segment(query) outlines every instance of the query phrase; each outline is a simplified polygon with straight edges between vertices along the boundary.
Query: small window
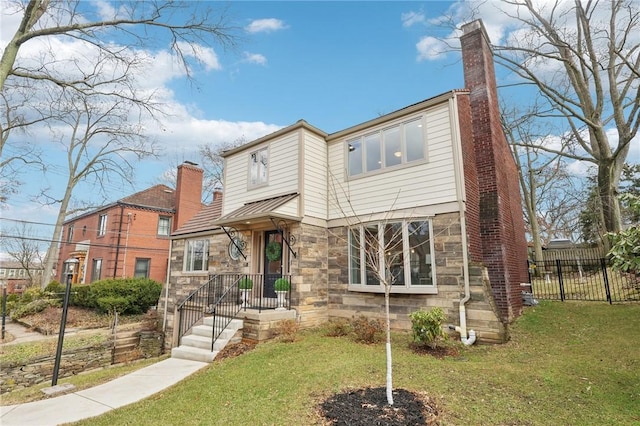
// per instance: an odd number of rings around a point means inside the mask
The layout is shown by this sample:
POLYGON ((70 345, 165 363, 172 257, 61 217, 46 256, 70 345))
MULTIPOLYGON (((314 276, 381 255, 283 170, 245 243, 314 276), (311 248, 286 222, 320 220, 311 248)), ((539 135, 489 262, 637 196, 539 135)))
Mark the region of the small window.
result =
POLYGON ((159 236, 169 236, 170 232, 170 230, 171 218, 167 216, 159 216, 158 225, 158 230, 157 232, 159 236))
POLYGON ((136 278, 149 278, 150 262, 150 258, 136 258, 134 276, 136 278))
POLYGON ((5 277, 7 272, 7 270, 5 269, 0 269, 0 277, 5 277))
POLYGON ((98 232, 97 235, 99 236, 103 236, 106 234, 107 226, 107 215, 105 214, 99 216, 98 232))
POLYGON ((69 225, 67 229, 67 242, 70 243, 73 241, 74 227, 74 225, 69 225))
POLYGON ((97 258, 92 260, 92 269, 91 282, 97 281, 101 279, 102 265, 102 258, 97 258))
POLYGON ((185 262, 184 271, 203 272, 208 271, 209 241, 204 239, 202 240, 189 240, 186 245, 185 262))
POLYGON ((8 276, 11 277, 15 277, 16 275, 16 269, 9 269, 8 274, 9 272, 8 276))
POLYGON ((348 166, 349 176, 353 176, 361 174, 363 172, 362 161, 363 156, 362 153, 362 144, 360 140, 347 141, 348 153, 348 166))
POLYGON ((267 146, 265 148, 255 151, 250 154, 250 186, 257 186, 266 185, 268 182, 268 159, 269 155, 267 146))

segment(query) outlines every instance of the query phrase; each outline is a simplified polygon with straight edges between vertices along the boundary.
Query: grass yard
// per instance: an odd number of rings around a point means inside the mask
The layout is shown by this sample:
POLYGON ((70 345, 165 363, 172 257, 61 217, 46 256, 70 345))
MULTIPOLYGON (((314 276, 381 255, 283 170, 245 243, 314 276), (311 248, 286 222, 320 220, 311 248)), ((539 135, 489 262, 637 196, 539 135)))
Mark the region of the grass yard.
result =
MULTIPOLYGON (((512 341, 501 346, 475 346, 463 349, 459 356, 440 359, 427 355, 417 355, 409 348, 410 334, 396 334, 393 341, 394 387, 428 394, 438 402, 440 425, 640 425, 640 304, 611 306, 604 303, 565 302, 544 302, 528 309, 512 328, 512 341)), ((322 424, 316 412, 318 403, 335 392, 352 388, 384 386, 385 376, 384 344, 364 346, 344 337, 325 337, 320 329, 302 333, 296 343, 268 342, 241 356, 214 363, 175 386, 138 403, 77 424, 92 425, 300 425, 322 424)))

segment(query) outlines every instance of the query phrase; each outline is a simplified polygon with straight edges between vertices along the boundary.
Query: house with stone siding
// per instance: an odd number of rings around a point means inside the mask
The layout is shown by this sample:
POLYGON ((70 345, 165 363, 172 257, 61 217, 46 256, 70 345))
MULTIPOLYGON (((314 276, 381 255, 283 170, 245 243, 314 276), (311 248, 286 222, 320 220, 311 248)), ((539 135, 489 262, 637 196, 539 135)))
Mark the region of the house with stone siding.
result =
POLYGON ((244 320, 243 337, 259 341, 270 338, 273 325, 283 319, 296 319, 301 327, 312 327, 332 319, 359 316, 384 318, 384 287, 372 267, 394 275, 390 298, 391 327, 410 330, 410 312, 441 306, 458 335, 464 342, 505 342, 508 338, 508 324, 522 313, 521 283, 527 282, 525 230, 518 184, 518 172, 501 128, 492 55, 487 35, 480 20, 466 25, 461 38, 466 88, 447 92, 329 135, 304 120, 224 153, 224 195, 172 234, 170 277, 161 304, 165 310, 165 326, 170 336, 168 346, 178 344, 182 318, 178 311, 187 297, 217 278, 231 277, 227 284, 251 277, 254 285, 236 316, 244 320), (276 310, 274 282, 283 276, 292 284, 285 307, 276 310), (396 251, 394 257, 380 251, 377 265, 367 261, 370 245, 396 251))

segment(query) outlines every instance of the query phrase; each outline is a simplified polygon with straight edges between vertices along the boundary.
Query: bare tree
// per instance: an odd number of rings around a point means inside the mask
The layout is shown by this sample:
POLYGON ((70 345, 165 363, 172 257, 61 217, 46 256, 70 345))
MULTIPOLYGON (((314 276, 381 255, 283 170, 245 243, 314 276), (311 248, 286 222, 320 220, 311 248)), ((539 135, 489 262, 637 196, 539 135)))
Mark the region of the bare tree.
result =
POLYGON ((42 285, 48 284, 56 260, 64 219, 73 212, 69 208, 74 189, 81 182, 93 183, 99 190, 105 188, 105 182, 117 176, 123 181, 131 183, 136 160, 156 155, 155 143, 147 138, 141 128, 141 113, 148 108, 148 102, 135 102, 119 93, 107 98, 104 93, 90 96, 63 88, 60 92, 51 91, 50 95, 58 94, 57 100, 52 98, 48 104, 51 109, 59 112, 60 119, 50 126, 50 133, 66 152, 66 172, 67 180, 61 194, 54 191, 46 191, 41 194, 44 203, 60 205, 56 220, 52 242, 47 253, 42 285))
POLYGON ((22 269, 26 271, 28 283, 29 287, 36 284, 38 277, 35 276, 34 271, 42 266, 43 258, 43 253, 39 237, 34 239, 34 232, 27 224, 23 223, 8 230, 8 234, 3 235, 0 239, 0 244, 7 254, 19 264, 22 269))
POLYGON ((112 8, 106 4, 98 10, 92 10, 80 1, 18 0, 12 2, 7 1, 2 5, 14 13, 22 13, 22 19, 15 33, 3 51, 0 67, 0 91, 9 76, 41 80, 50 80, 62 85, 80 88, 92 86, 92 81, 83 78, 71 79, 64 76, 51 64, 37 64, 31 67, 19 63, 19 51, 24 44, 34 39, 51 38, 65 38, 83 43, 89 48, 97 48, 103 56, 118 60, 122 57, 123 46, 130 48, 152 45, 159 39, 166 39, 188 73, 190 59, 199 59, 199 45, 208 46, 216 42, 232 47, 238 38, 234 33, 237 29, 229 24, 225 10, 217 12, 210 7, 211 3, 197 2, 120 1, 112 8), (113 44, 114 39, 124 40, 121 44, 113 44))
POLYGON ((606 232, 620 231, 620 210, 617 196, 620 176, 632 139, 636 136, 640 122, 640 11, 640 3, 634 0, 586 1, 576 0, 572 2, 561 0, 550 2, 535 2, 531 0, 503 0, 503 12, 522 25, 521 30, 508 39, 507 43, 493 46, 496 62, 514 72, 528 84, 537 88, 549 105, 549 112, 538 116, 554 120, 563 117, 573 137, 565 139, 566 147, 559 148, 537 145, 539 149, 568 158, 593 163, 597 168, 597 181, 601 208, 606 232), (615 126, 618 140, 612 139, 607 130, 615 126))
POLYGON ((511 146, 514 158, 518 167, 525 219, 532 241, 536 259, 542 259, 542 246, 552 238, 562 235, 573 239, 577 224, 577 212, 581 209, 572 177, 567 171, 567 166, 562 155, 557 153, 549 153, 539 146, 559 145, 561 148, 564 144, 552 135, 549 126, 539 126, 543 123, 536 119, 540 109, 534 108, 524 113, 514 107, 507 109, 503 104, 501 116, 503 128, 508 142, 511 146))
POLYGON ((208 200, 215 190, 223 189, 224 175, 224 159, 221 154, 243 144, 247 141, 243 137, 231 142, 227 142, 216 145, 208 144, 199 147, 199 153, 203 162, 204 174, 204 182, 203 195, 207 194, 208 200))
MULTIPOLYGON (((365 270, 367 281, 376 284, 382 284, 384 288, 384 308, 386 345, 386 395, 388 404, 393 406, 393 372, 391 338, 390 296, 393 286, 403 280, 403 276, 411 272, 404 269, 404 258, 407 254, 404 244, 405 238, 409 243, 408 252, 424 259, 430 251, 430 241, 435 237, 430 230, 429 221, 417 219, 410 213, 405 213, 403 218, 392 217, 400 192, 400 190, 382 218, 371 215, 358 213, 351 202, 348 189, 342 186, 337 178, 329 172, 330 188, 329 202, 334 206, 347 225, 348 232, 346 236, 334 233, 333 236, 339 239, 351 250, 364 252, 364 263, 357 265, 365 270)), ((448 232, 447 226, 440 232, 448 232)))

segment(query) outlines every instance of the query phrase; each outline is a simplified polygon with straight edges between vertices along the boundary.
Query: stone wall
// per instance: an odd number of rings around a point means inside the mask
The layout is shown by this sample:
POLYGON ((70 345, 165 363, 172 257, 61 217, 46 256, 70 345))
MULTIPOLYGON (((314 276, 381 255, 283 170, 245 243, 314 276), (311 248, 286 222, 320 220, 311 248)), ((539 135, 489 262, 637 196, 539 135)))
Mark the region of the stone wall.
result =
MULTIPOLYGON (((0 394, 21 389, 52 380, 55 361, 55 354, 25 360, 13 363, 3 363, 0 372, 0 394)), ((112 340, 103 343, 72 350, 64 350, 61 356, 58 377, 63 378, 78 374, 87 371, 110 366, 119 362, 114 355, 114 344, 112 340)), ((128 352, 127 362, 143 358, 159 357, 163 352, 163 343, 164 337, 163 333, 154 331, 141 331, 136 333, 138 340, 128 352)))
MULTIPOLYGON (((436 215, 432 220, 433 226, 437 288, 437 294, 390 294, 390 308, 391 328, 398 330, 410 330, 411 325, 409 314, 417 310, 439 307, 445 311, 449 323, 459 325, 459 302, 464 296, 464 283, 461 230, 458 213, 436 215)), ((329 292, 328 311, 329 317, 340 317, 349 319, 355 316, 363 315, 373 318, 384 318, 384 293, 348 291, 348 248, 346 242, 347 228, 337 228, 331 230, 329 241, 329 292)), ((467 329, 475 329, 479 342, 494 342, 505 341, 507 337, 506 330, 498 318, 488 282, 485 269, 481 267, 472 267, 469 274, 471 298, 467 305, 467 329)))
MULTIPOLYGON (((52 380, 55 361, 55 354, 26 360, 14 363, 3 363, 0 373, 0 393, 4 393, 25 388, 52 380)), ((86 371, 109 366, 112 362, 112 342, 105 343, 88 347, 64 351, 61 357, 60 366, 58 377, 62 378, 74 375, 86 371)))

